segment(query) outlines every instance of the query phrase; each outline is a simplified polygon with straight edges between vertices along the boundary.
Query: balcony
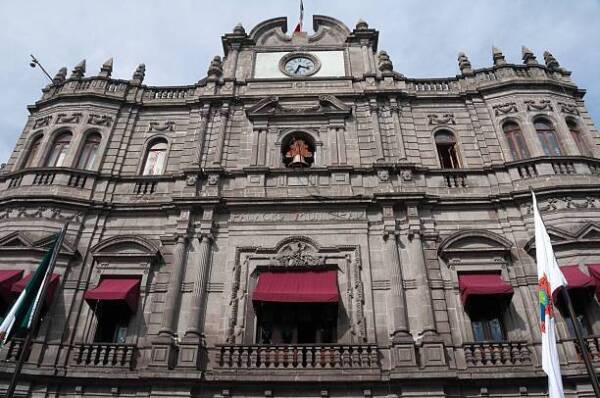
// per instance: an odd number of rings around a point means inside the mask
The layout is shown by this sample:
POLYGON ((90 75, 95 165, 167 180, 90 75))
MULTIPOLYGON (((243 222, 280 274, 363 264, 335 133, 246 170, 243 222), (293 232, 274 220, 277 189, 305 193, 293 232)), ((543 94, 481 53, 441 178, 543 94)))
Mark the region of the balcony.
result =
POLYGON ((7 343, 2 349, 0 356, 0 360, 12 362, 16 362, 19 358, 23 347, 24 339, 20 338, 11 338, 7 343))
POLYGON ((531 351, 527 342, 523 341, 506 341, 502 342, 482 342, 464 343, 463 348, 467 367, 487 367, 510 366, 524 366, 532 364, 531 351))
POLYGON ((71 365, 100 368, 109 368, 134 369, 137 353, 137 346, 130 344, 94 343, 90 344, 78 344, 73 349, 71 365))
POLYGON ((304 345, 217 345, 212 357, 214 362, 213 370, 222 376, 228 373, 232 373, 238 376, 245 375, 252 379, 264 377, 267 371, 276 378, 292 378, 318 379, 339 377, 340 371, 345 371, 361 379, 378 377, 381 368, 379 351, 376 345, 314 344, 304 345))

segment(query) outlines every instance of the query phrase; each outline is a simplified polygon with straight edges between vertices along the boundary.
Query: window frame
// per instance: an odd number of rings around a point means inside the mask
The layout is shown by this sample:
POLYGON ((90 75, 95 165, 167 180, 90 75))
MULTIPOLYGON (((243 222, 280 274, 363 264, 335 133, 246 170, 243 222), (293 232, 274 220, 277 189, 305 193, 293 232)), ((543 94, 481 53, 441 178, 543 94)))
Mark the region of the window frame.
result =
POLYGON ((22 166, 24 169, 37 167, 39 163, 38 158, 42 148, 43 138, 44 138, 43 134, 38 134, 31 138, 22 166))
POLYGON ((513 120, 505 120, 501 125, 503 133, 514 161, 522 160, 530 158, 531 156, 523 131, 519 123, 513 120))
POLYGON ((570 118, 565 118, 565 122, 572 138, 575 143, 580 155, 589 157, 593 156, 591 150, 590 146, 588 144, 579 122, 574 119, 569 117, 570 118))
POLYGON ((462 168, 462 162, 461 158, 459 154, 458 144, 458 140, 456 135, 453 131, 446 129, 441 129, 434 132, 433 136, 438 160, 441 169, 458 169, 462 168), (448 152, 444 155, 448 156, 449 162, 450 167, 445 167, 446 163, 442 157, 442 151, 440 151, 440 147, 448 147, 443 149, 448 152), (451 137, 451 141, 445 142, 439 141, 438 138, 444 134, 446 134, 451 137))
POLYGON ((69 167, 64 165, 68 157, 68 155, 73 139, 73 132, 69 130, 65 130, 57 133, 53 138, 51 146, 44 163, 44 167, 54 168, 63 167, 69 167), (64 138, 68 136, 69 138, 67 142, 64 138))
MULTIPOLYGON (((155 176, 160 176, 164 175, 167 167, 169 147, 169 141, 163 137, 153 138, 154 139, 149 140, 146 146, 142 164, 141 163, 140 173, 142 176, 146 176, 150 177, 155 176), (162 159, 160 159, 161 163, 159 171, 151 173, 147 173, 147 168, 148 170, 150 156, 155 152, 159 152, 159 149, 152 149, 159 145, 164 145, 164 149, 160 149, 160 152, 162 152, 162 159)), ((155 164, 152 168, 153 170, 157 168, 155 163, 158 163, 158 160, 154 160, 155 164)))
POLYGON ((545 156, 564 156, 565 152, 558 135, 554 123, 546 117, 539 117, 534 119, 533 120, 533 124, 538 140, 539 141, 545 156), (555 141, 555 145, 549 141, 549 136, 555 141), (546 124, 545 128, 540 127, 539 124, 546 124), (553 153, 553 149, 557 152, 558 153, 553 153))
POLYGON ((77 168, 83 170, 89 171, 93 171, 96 167, 95 167, 98 157, 102 140, 102 136, 98 131, 93 131, 86 134, 85 138, 81 147, 77 161, 77 168), (89 149, 90 144, 94 144, 95 148, 91 152, 89 149), (97 140, 92 142, 92 139, 97 140), (93 152, 93 158, 91 155, 93 152), (90 157, 91 159, 91 165, 90 162, 90 157))

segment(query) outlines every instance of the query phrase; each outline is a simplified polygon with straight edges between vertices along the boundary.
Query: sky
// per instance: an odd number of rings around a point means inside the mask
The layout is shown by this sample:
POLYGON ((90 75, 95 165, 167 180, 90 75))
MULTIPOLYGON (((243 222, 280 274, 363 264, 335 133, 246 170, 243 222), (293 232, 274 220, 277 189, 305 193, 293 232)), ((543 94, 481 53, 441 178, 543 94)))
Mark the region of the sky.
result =
MULTIPOLYGON (((64 65, 70 72, 80 60, 87 59, 87 76, 97 74, 102 63, 110 57, 114 58, 113 78, 129 79, 139 63, 146 63, 145 85, 185 85, 194 83, 205 76, 209 62, 214 55, 223 55, 220 37, 241 22, 248 33, 259 21, 280 16, 287 16, 290 31, 298 20, 299 0, 211 0, 103 0, 94 2, 71 0, 0 0, 0 82, 3 92, 0 98, 0 163, 6 162, 26 122, 28 105, 38 101, 48 80, 40 71, 29 67, 29 54, 34 54, 52 76, 64 65)), ((587 90, 586 104, 596 123, 600 120, 600 0, 439 0, 304 0, 305 30, 312 31, 312 14, 328 15, 343 21, 352 29, 360 18, 380 32, 379 49, 388 51, 396 71, 413 78, 448 77, 458 74, 457 53, 464 50, 475 69, 492 66, 491 45, 501 48, 510 63, 521 63, 521 45, 529 47, 543 64, 543 50, 551 51, 563 67, 573 72, 572 78, 578 86, 587 90)))

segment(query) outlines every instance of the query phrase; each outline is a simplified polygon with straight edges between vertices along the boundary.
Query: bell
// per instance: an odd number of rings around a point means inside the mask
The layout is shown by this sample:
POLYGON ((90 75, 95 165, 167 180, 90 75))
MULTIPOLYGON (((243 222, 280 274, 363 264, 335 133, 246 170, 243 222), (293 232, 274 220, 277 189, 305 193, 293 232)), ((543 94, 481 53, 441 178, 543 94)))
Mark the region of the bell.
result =
POLYGON ((299 154, 295 154, 297 155, 294 155, 292 160, 289 164, 289 167, 307 167, 308 165, 303 156, 299 154))

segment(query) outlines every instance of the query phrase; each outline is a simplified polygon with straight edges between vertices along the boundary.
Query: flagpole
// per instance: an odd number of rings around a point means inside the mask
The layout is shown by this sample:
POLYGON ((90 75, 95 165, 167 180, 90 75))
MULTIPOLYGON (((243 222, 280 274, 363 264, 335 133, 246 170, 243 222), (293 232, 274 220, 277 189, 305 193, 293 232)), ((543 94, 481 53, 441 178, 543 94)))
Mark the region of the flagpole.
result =
MULTIPOLYGON (((560 289, 561 297, 567 305, 568 314, 572 322, 576 337, 580 347, 581 354, 583 358, 596 398, 600 398, 600 386, 593 365, 591 361, 587 344, 584 339, 578 323, 572 303, 567 289, 563 285, 560 289)), ((534 189, 530 186, 529 188, 533 197, 534 194, 534 189)), ((545 227, 545 225, 538 207, 538 212, 542 221, 545 227)), ((558 263, 556 256, 552 250, 556 262, 558 263)))
POLYGON ((7 398, 14 398, 14 394, 17 386, 19 376, 20 376, 25 360, 27 354, 32 341, 34 332, 37 328, 42 313, 43 303, 52 278, 52 275, 58 255, 64 239, 69 222, 67 222, 62 228, 57 237, 54 245, 52 254, 49 262, 48 269, 46 273, 49 277, 44 278, 44 282, 40 288, 40 292, 39 296, 41 302, 36 305, 32 317, 31 326, 27 332, 26 337, 22 345, 18 360, 15 367, 6 395, 7 398))

